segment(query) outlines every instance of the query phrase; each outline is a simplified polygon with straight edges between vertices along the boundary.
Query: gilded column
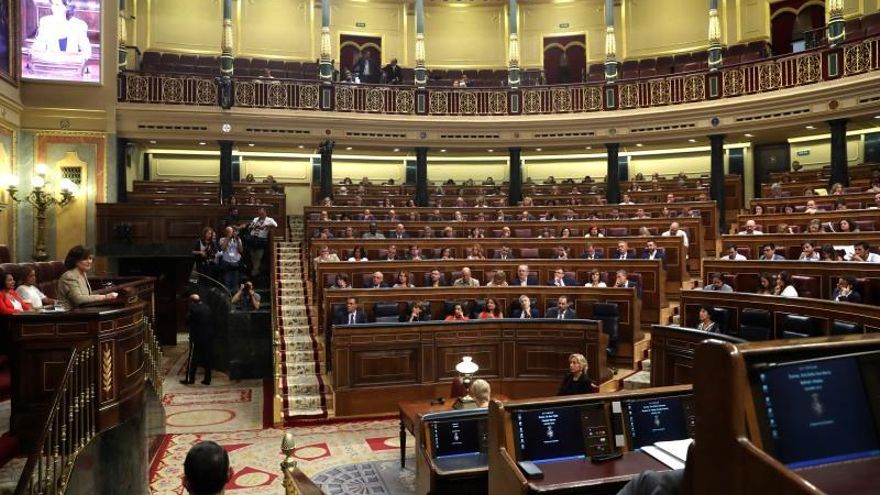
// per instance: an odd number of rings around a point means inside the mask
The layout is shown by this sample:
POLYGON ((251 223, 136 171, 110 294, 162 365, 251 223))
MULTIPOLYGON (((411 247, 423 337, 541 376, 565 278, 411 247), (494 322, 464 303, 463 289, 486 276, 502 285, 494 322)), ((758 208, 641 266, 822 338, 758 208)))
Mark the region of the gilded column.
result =
POLYGON ((605 68, 605 78, 607 83, 613 83, 617 81, 618 77, 618 63, 616 57, 616 44, 614 20, 614 0, 605 0, 605 19, 606 27, 605 50, 606 55, 605 68))
POLYGON ((718 0, 709 0, 709 17, 708 38, 709 42, 708 57, 708 67, 710 71, 716 71, 721 67, 722 61, 721 27, 718 12, 718 0))
POLYGON ((424 25, 425 14, 424 11, 424 0, 415 0, 416 33, 415 60, 415 67, 414 71, 415 83, 417 87, 424 88, 427 83, 427 71, 425 63, 424 25))
POLYGON ((508 75, 508 86, 512 88, 517 88, 520 84, 519 51, 518 28, 518 7, 517 0, 509 0, 509 18, 508 22, 509 32, 509 52, 508 75))
POLYGON ((234 71, 233 62, 233 40, 232 17, 232 0, 223 0, 223 18, 220 63, 221 75, 219 79, 219 90, 218 95, 220 106, 224 109, 228 109, 232 107, 233 100, 232 91, 232 79, 234 71))
POLYGON ((127 33, 125 9, 126 7, 126 0, 119 0, 119 10, 117 35, 118 41, 118 71, 121 72, 125 70, 127 66, 127 33))
POLYGON ((320 57, 319 70, 320 80, 325 83, 331 83, 333 76, 333 70, 332 51, 330 29, 330 0, 321 0, 322 20, 320 43, 320 57))
POLYGON ((844 41, 845 37, 845 23, 843 15, 844 4, 844 0, 828 0, 826 3, 827 25, 827 36, 829 45, 833 47, 844 41))

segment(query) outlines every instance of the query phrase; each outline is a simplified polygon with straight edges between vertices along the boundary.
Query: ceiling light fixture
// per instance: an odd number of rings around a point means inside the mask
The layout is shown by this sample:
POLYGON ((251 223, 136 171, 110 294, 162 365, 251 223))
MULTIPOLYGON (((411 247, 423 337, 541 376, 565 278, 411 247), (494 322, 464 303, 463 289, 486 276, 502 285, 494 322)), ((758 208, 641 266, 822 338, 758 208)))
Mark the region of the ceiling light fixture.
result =
POLYGON ((200 146, 205 146, 206 144, 207 143, 203 141, 198 143, 200 146))
POLYGON ((697 141, 697 140, 692 138, 687 140, 689 141, 687 142, 692 143, 696 143, 697 141))
POLYGON ((255 143, 248 143, 249 148, 250 147, 254 147, 255 145, 255 143))
POLYGON ((753 138, 754 136, 753 134, 749 133, 745 133, 744 136, 748 138, 753 138))
POLYGON ((542 150, 542 148, 536 148, 537 153, 538 152, 541 152, 542 150))
POLYGON ((807 124, 806 129, 810 130, 814 130, 815 128, 816 127, 812 125, 808 125, 807 124))
POLYGON ((352 148, 353 147, 349 146, 347 147, 346 148, 347 152, 348 151, 352 150, 352 148))
POLYGON ((637 143, 635 146, 639 148, 643 147, 644 145, 641 143, 637 143))
POLYGON ((157 142, 156 140, 150 140, 149 143, 154 145, 158 143, 157 142))
POLYGON ((444 153, 448 150, 444 149, 441 149, 440 152, 442 153, 444 153))

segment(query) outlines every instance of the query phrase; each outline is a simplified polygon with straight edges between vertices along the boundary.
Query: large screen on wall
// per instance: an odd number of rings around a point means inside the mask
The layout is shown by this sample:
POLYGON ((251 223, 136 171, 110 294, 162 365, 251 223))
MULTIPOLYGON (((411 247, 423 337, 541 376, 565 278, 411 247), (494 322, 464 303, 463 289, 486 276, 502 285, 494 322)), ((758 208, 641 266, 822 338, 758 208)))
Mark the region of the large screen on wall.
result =
POLYGON ((101 79, 101 0, 22 0, 21 17, 22 40, 21 51, 22 77, 26 79, 99 83, 101 79))

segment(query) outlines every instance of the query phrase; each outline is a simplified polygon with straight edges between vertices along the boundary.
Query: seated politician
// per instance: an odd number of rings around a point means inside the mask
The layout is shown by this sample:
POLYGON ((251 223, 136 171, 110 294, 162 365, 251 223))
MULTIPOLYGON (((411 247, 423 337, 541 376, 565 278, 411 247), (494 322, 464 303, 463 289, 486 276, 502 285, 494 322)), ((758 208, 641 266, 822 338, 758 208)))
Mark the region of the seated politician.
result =
POLYGON ((518 300, 520 307, 513 310, 510 316, 515 319, 531 319, 540 318, 540 314, 536 308, 532 307, 530 298, 526 295, 521 295, 518 300))
POLYGON ((12 273, 5 273, 3 276, 3 286, 0 292, 0 314, 4 315, 8 315, 24 311, 28 311, 33 308, 29 303, 23 300, 15 290, 15 279, 12 273))
POLYGON ((70 249, 64 261, 67 271, 62 274, 57 283, 57 296, 58 304, 66 309, 72 309, 83 306, 98 304, 115 299, 119 295, 115 292, 104 294, 93 294, 86 274, 92 269, 93 259, 92 252, 80 244, 70 249))
POLYGON ((583 354, 575 353, 569 356, 569 372, 564 378, 557 395, 573 395, 599 392, 599 387, 592 383, 586 374, 588 369, 588 362, 583 354))

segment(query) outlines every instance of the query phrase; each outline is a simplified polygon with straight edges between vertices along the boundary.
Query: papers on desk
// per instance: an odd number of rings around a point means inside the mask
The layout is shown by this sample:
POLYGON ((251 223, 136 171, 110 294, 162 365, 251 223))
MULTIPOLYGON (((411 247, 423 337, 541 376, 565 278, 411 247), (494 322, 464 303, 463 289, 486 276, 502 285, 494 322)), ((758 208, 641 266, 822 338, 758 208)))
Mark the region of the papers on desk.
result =
POLYGON ((646 453, 667 466, 671 469, 684 469, 686 460, 688 449, 693 441, 692 439, 686 439, 684 440, 656 442, 655 445, 642 447, 642 452, 646 453))

